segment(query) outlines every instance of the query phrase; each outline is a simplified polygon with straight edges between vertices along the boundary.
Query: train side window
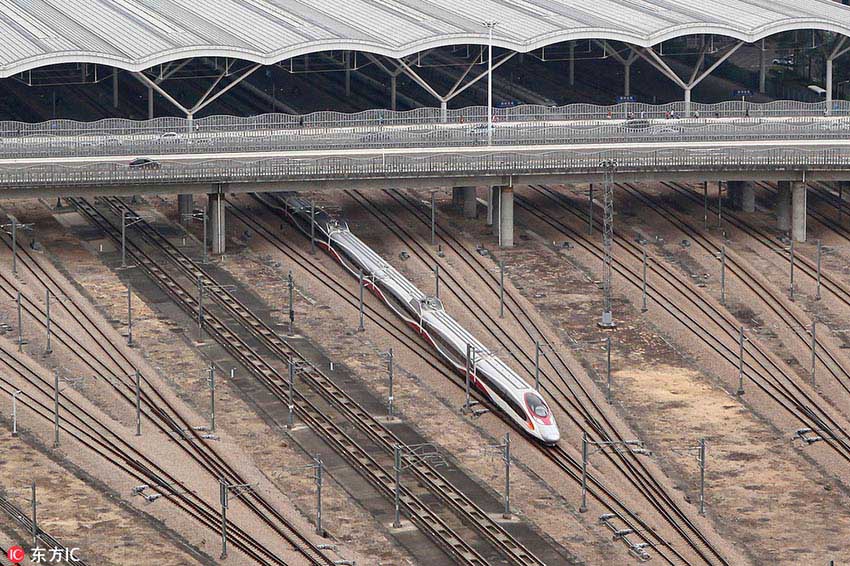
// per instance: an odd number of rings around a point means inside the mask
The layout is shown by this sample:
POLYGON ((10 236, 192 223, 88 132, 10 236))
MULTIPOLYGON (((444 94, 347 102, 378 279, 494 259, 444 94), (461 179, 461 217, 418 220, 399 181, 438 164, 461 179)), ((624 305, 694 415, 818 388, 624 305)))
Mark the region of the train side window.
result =
POLYGON ((525 412, 522 406, 512 396, 495 384, 491 384, 491 386, 494 391, 521 419, 525 420, 525 412))

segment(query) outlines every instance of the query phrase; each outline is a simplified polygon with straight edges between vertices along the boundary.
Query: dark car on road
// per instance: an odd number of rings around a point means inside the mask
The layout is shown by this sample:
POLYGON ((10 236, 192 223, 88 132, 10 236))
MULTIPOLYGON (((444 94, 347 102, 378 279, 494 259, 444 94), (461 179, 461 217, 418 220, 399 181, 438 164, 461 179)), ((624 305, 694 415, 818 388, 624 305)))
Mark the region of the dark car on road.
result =
POLYGON ((131 169, 140 169, 155 170, 160 168, 162 166, 158 162, 148 158, 136 158, 128 164, 131 169))

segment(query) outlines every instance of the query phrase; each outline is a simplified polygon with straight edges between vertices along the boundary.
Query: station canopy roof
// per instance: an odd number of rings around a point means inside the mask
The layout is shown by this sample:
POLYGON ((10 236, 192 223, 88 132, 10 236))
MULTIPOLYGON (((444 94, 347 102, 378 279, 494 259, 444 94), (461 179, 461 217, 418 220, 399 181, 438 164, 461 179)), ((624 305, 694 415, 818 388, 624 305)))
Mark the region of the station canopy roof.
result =
POLYGON ((645 47, 676 37, 699 34, 718 34, 752 42, 779 32, 800 29, 818 29, 850 35, 850 9, 832 0, 0 0, 0 78, 49 64, 90 62, 138 71, 169 61, 201 56, 229 57, 269 64, 313 52, 336 50, 365 51, 397 58, 434 47, 488 43, 487 21, 495 22, 494 45, 525 53, 558 42, 580 39, 610 39, 645 47))

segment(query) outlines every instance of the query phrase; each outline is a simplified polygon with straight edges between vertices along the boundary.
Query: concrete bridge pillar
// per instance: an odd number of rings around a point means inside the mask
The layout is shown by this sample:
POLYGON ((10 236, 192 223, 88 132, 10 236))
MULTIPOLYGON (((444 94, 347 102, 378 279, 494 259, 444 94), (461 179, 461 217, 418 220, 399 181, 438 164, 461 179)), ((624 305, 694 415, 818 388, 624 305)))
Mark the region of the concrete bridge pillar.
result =
POLYGON ((779 181, 778 186, 778 195, 776 205, 777 225, 777 229, 781 231, 789 231, 791 228, 791 181, 779 181))
POLYGON ((496 186, 491 188, 491 194, 492 224, 491 222, 493 236, 499 237, 501 228, 501 202, 502 186, 496 186))
POLYGON ((500 191, 500 205, 499 209, 500 223, 500 232, 499 243, 501 248, 510 248, 514 247, 514 190, 512 186, 503 186, 500 191))
POLYGON ((739 181, 727 181, 727 196, 729 203, 732 208, 740 208, 741 198, 741 185, 739 181))
POLYGON ((463 187, 452 187, 452 204, 453 208, 462 210, 463 206, 462 196, 463 196, 463 187))
POLYGON ((223 193, 218 192, 209 194, 208 210, 209 230, 212 246, 212 254, 217 255, 225 254, 226 249, 225 203, 223 193))
POLYGON ((190 224, 193 211, 193 194, 178 194, 178 215, 179 221, 182 225, 186 225, 190 224))
POLYGON ((807 187, 805 183, 796 181, 791 183, 791 225, 792 238, 797 242, 805 242, 807 234, 806 224, 807 216, 807 187))
POLYGON ((753 182, 741 182, 741 210, 746 213, 751 213, 755 212, 755 194, 753 182))
POLYGON ((755 212, 755 198, 754 187, 752 183, 744 181, 728 181, 728 185, 729 196, 733 206, 745 212, 755 212))
POLYGON ((487 204, 487 208, 486 225, 491 226, 493 223, 493 219, 494 205, 493 201, 494 195, 494 187, 487 187, 487 198, 486 200, 487 204))
POLYGON ((477 218, 477 202, 476 187, 462 187, 462 201, 464 218, 471 219, 477 218))

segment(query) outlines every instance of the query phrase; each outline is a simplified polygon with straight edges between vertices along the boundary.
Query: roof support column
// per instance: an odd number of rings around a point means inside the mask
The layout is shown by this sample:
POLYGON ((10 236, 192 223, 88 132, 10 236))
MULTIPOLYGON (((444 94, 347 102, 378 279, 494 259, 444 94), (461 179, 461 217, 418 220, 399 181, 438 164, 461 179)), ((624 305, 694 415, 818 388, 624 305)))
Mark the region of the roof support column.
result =
POLYGON ((347 98, 351 96, 351 51, 346 51, 344 56, 345 72, 345 94, 347 98))
MULTIPOLYGON (((463 74, 456 82, 446 95, 441 95, 419 75, 415 71, 403 58, 393 63, 396 67, 395 71, 391 71, 376 56, 366 54, 366 56, 393 77, 401 73, 405 74, 440 102, 443 121, 447 121, 447 103, 484 78, 489 75, 489 68, 465 84, 463 84, 476 64, 477 58, 471 63, 463 74)), ((501 66, 515 56, 517 52, 512 52, 503 55, 501 59, 493 63, 492 68, 494 70, 501 66)))
POLYGON ((605 53, 610 55, 624 66, 624 96, 630 96, 631 68, 632 65, 639 56, 638 52, 633 48, 631 48, 628 57, 624 57, 606 41, 597 42, 603 49, 605 53))
POLYGON ((243 81, 263 65, 256 64, 246 70, 229 84, 210 97, 214 90, 224 78, 228 71, 227 66, 192 108, 187 108, 160 86, 159 82, 151 79, 142 72, 137 72, 133 74, 137 79, 148 87, 149 95, 149 118, 153 118, 153 92, 154 90, 185 114, 186 117, 191 123, 193 116, 243 81))
POLYGON ((112 84, 113 104, 113 108, 117 109, 119 106, 119 98, 118 75, 119 71, 116 67, 113 70, 112 84))
POLYGON ((825 81, 825 88, 826 108, 828 113, 832 112, 834 92, 833 69, 833 64, 835 60, 850 51, 850 47, 845 47, 847 40, 847 36, 841 36, 836 42, 831 52, 826 56, 825 63, 825 70, 826 74, 825 81))
POLYGON ((187 115, 191 112, 182 105, 172 96, 166 91, 155 81, 149 78, 148 76, 141 72, 136 72, 132 74, 141 82, 148 87, 148 99, 149 119, 153 119, 154 107, 154 102, 153 91, 155 91, 164 97, 165 99, 187 115))
POLYGON ((763 38, 760 43, 760 47, 759 86, 758 90, 761 94, 766 92, 766 83, 767 65, 766 60, 765 41, 763 38))
POLYGON ((397 78, 403 70, 400 66, 396 66, 396 69, 392 70, 385 65, 383 63, 380 59, 367 53, 366 56, 382 70, 390 76, 390 108, 393 112, 397 110, 397 78))
POLYGON ((699 72, 705 57, 705 45, 701 52, 699 60, 693 71, 689 83, 682 80, 663 60, 660 55, 651 48, 644 48, 636 47, 640 56, 656 69, 683 89, 685 97, 686 111, 686 117, 690 116, 691 94, 692 90, 706 78, 718 67, 732 56, 745 42, 739 41, 724 53, 710 66, 701 75, 699 72))
POLYGON ((575 41, 569 41, 569 82, 570 86, 574 86, 575 82, 575 41))

